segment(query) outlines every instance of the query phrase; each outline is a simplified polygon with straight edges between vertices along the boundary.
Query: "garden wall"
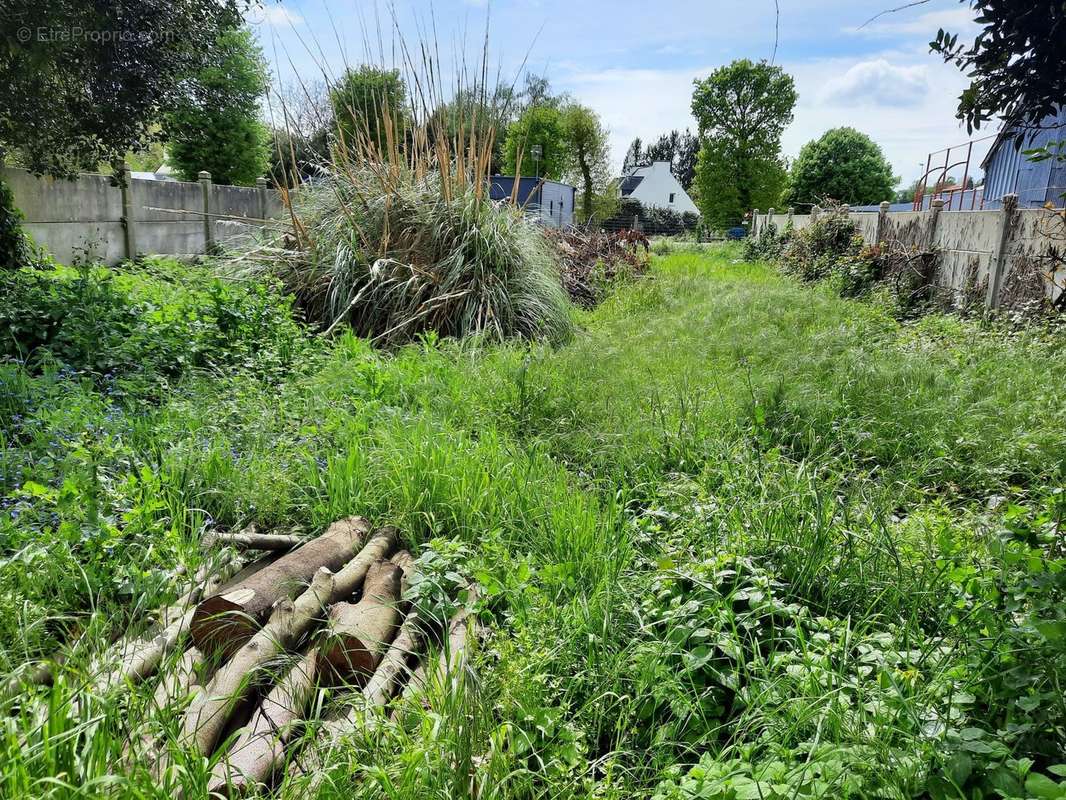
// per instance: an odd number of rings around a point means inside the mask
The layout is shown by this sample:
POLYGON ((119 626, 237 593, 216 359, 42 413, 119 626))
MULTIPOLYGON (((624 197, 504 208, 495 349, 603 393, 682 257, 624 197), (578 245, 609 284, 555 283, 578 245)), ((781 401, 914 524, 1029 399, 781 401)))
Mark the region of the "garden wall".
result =
MULTIPOLYGON (((1000 210, 970 211, 949 211, 942 208, 942 201, 935 201, 931 210, 889 212, 884 203, 878 213, 848 213, 867 244, 899 243, 909 248, 940 253, 933 281, 958 307, 970 306, 976 301, 990 308, 1015 307, 1043 296, 1053 301, 1059 300, 1066 286, 1066 264, 1059 255, 1066 249, 1066 217, 1062 210, 1018 209, 1015 196, 1007 196, 1000 210)), ((789 225, 798 230, 808 226, 822 212, 816 207, 809 215, 754 213, 753 236, 769 223, 782 232, 789 225)))
POLYGON ((23 227, 36 243, 47 249, 59 263, 67 263, 86 258, 111 264, 143 254, 183 255, 202 254, 215 247, 231 247, 253 235, 266 221, 283 213, 280 196, 261 179, 257 187, 214 185, 206 172, 197 183, 136 179, 126 172, 111 176, 84 173, 74 180, 37 177, 22 169, 1 168, 0 178, 11 187, 16 205, 24 215, 23 227))

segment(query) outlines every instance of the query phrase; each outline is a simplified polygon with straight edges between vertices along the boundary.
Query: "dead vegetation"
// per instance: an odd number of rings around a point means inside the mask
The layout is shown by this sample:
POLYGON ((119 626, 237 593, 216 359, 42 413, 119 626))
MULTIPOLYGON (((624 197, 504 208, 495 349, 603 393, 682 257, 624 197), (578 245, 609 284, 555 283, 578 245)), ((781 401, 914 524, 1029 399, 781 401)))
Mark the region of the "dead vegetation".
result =
POLYGON ((612 232, 594 229, 545 229, 544 234, 553 245, 559 259, 562 283, 574 303, 585 308, 593 307, 601 301, 611 286, 619 281, 640 276, 647 270, 650 246, 647 237, 639 231, 627 230, 612 232))

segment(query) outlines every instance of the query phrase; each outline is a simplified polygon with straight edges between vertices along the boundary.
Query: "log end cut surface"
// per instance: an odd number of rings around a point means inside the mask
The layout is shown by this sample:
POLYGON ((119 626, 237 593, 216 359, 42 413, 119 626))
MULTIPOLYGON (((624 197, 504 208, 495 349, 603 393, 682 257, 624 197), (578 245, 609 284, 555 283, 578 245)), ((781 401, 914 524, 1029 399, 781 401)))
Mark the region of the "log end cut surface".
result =
POLYGON ((197 607, 190 625, 190 634, 194 643, 202 652, 219 653, 228 658, 254 635, 259 627, 256 622, 245 613, 243 605, 221 594, 204 600, 197 607))

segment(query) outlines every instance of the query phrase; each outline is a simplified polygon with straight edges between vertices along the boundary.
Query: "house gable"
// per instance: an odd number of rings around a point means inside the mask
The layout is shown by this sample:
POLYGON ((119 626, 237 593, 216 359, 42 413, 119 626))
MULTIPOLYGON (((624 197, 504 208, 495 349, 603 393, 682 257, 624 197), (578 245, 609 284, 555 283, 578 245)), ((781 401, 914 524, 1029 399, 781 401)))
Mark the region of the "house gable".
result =
POLYGON ((697 208, 671 171, 669 162, 660 161, 648 166, 636 168, 621 179, 621 194, 638 200, 645 206, 671 209, 679 213, 699 213, 697 208))

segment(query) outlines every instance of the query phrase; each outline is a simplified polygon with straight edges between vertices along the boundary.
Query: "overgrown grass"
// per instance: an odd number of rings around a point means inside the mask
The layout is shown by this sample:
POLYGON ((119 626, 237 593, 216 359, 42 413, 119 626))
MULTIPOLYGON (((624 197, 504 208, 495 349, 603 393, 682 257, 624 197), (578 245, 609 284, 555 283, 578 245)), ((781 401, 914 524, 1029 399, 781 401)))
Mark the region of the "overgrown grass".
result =
MULTIPOLYGON (((1066 357, 1058 343, 1031 332, 1010 334, 935 315, 905 326, 874 308, 791 282, 723 248, 657 259, 652 276, 577 317, 581 331, 567 348, 428 335, 388 355, 347 333, 274 380, 249 369, 186 379, 155 405, 110 402, 92 383, 10 367, 34 441, 9 438, 21 466, 0 521, 4 669, 74 646, 55 688, 35 690, 51 721, 41 728, 25 693, 8 701, 0 783, 4 796, 171 796, 179 786, 194 795, 206 779, 206 764, 175 755, 183 770, 157 782, 141 762, 120 766, 124 726, 139 723, 151 683, 131 696, 71 704, 91 652, 175 590, 167 571, 178 561, 195 563, 202 530, 247 522, 312 531, 349 512, 400 525, 411 547, 433 552, 484 588, 489 638, 475 661, 480 683, 440 713, 416 713, 401 727, 381 725, 331 755, 319 797, 420 797, 897 797, 1044 796, 1064 745, 1063 478, 1066 441, 1061 416, 1066 357)), ((281 796, 299 796, 304 778, 286 781, 281 796)))

